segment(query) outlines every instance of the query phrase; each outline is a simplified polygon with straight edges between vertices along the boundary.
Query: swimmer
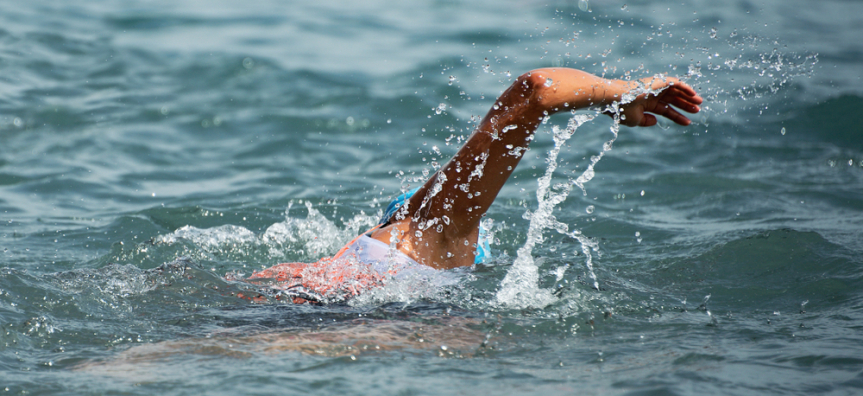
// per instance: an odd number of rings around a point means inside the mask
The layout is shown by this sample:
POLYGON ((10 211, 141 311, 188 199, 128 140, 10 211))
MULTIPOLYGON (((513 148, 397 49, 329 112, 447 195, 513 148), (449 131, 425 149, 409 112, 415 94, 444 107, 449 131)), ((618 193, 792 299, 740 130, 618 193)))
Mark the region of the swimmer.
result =
POLYGON ((389 207, 379 225, 354 239, 332 258, 326 258, 314 264, 297 263, 281 264, 253 274, 249 279, 272 278, 283 283, 280 289, 296 303, 341 300, 354 296, 371 287, 382 285, 386 278, 404 270, 443 270, 472 265, 488 251, 480 239, 480 221, 519 162, 543 119, 557 112, 595 107, 603 109, 605 113, 613 116, 609 106, 643 87, 657 93, 643 93, 620 107, 620 124, 633 127, 647 127, 657 124, 657 116, 662 116, 680 125, 689 125, 691 121, 679 111, 697 113, 703 100, 692 87, 672 77, 643 78, 640 82, 606 79, 578 70, 563 68, 544 68, 524 73, 500 96, 472 134, 452 159, 416 190, 402 196, 389 207), (339 261, 353 258, 364 266, 344 266, 339 261))

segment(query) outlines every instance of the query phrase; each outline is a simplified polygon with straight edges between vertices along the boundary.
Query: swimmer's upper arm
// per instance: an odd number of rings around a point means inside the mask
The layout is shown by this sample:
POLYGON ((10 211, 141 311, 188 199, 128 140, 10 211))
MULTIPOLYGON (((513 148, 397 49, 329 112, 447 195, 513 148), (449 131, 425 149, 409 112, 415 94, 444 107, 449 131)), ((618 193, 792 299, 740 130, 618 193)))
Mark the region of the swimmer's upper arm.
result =
POLYGON ((425 222, 446 217, 442 238, 453 239, 464 238, 476 229, 480 221, 519 162, 533 137, 533 133, 545 117, 560 110, 581 108, 599 104, 605 100, 605 92, 600 85, 608 81, 577 70, 567 69, 538 69, 519 76, 509 88, 500 96, 464 145, 450 161, 426 182, 412 198, 408 209, 413 220, 422 230, 425 222), (597 101, 596 94, 599 90, 604 95, 597 101))

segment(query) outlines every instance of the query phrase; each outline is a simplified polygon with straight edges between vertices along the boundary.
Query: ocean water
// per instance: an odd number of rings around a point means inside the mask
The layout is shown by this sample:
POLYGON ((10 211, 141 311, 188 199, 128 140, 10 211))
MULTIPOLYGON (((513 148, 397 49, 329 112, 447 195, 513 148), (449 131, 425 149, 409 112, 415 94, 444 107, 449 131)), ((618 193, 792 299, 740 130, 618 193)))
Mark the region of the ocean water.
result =
POLYGON ((608 1, 519 1, 341 2, 117 1, 57 2, 0 2, 0 393, 17 394, 736 394, 860 394, 863 390, 863 79, 863 2, 774 0, 612 2, 608 1), (267 296, 257 304, 237 296, 258 296, 258 286, 235 280, 278 262, 313 260, 332 253, 375 220, 392 197, 423 182, 434 161, 445 162, 501 92, 522 72, 549 66, 568 66, 615 78, 640 78, 665 73, 686 78, 708 101, 689 127, 622 128, 610 148, 612 120, 587 109, 578 114, 589 119, 556 148, 551 131, 565 127, 572 115, 555 115, 545 125, 488 214, 495 237, 491 261, 456 273, 458 285, 441 287, 399 281, 342 305, 290 305, 267 296), (513 294, 501 292, 521 247, 538 280, 516 284, 513 294), (554 218, 530 215, 554 196, 566 199, 550 208, 554 218), (583 191, 572 184, 602 152, 583 191), (540 239, 527 241, 531 220, 543 229, 540 239), (538 182, 548 171, 552 187, 538 182))

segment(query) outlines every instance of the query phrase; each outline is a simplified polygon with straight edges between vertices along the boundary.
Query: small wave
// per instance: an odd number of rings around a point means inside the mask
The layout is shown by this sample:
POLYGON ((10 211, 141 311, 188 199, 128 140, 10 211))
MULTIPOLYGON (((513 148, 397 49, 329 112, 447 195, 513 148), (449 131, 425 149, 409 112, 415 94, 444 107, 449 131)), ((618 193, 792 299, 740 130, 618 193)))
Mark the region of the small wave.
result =
MULTIPOLYGON (((156 236, 153 241, 155 245, 174 245, 182 243, 190 243, 192 247, 210 255, 222 255, 229 254, 234 259, 247 262, 257 260, 258 252, 264 252, 266 260, 297 261, 315 261, 325 256, 332 255, 346 243, 358 234, 376 224, 377 217, 361 213, 346 221, 341 228, 317 211, 310 202, 306 202, 307 215, 305 219, 290 217, 291 204, 286 211, 285 221, 272 224, 260 236, 242 226, 226 225, 203 229, 188 225, 180 228, 169 234, 156 236)), ((273 262, 261 264, 267 266, 273 262)))

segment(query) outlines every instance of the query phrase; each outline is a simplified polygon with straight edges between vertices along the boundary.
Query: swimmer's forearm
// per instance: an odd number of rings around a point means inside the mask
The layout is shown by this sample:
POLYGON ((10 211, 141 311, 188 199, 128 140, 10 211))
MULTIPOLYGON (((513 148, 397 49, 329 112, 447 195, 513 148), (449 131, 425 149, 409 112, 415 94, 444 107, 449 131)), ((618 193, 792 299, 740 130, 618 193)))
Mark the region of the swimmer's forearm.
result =
POLYGON ((533 80, 539 100, 537 104, 544 111, 550 114, 561 111, 582 109, 592 107, 603 107, 621 99, 624 94, 637 88, 637 83, 618 80, 605 79, 579 70, 564 68, 546 68, 533 70, 521 77, 533 80))
POLYGON ((688 113, 698 113, 703 100, 692 87, 674 77, 654 76, 635 81, 609 80, 577 70, 561 68, 536 69, 519 78, 530 80, 536 97, 532 107, 538 108, 546 116, 559 111, 598 107, 606 114, 614 116, 608 107, 616 102, 622 105, 612 112, 620 115, 621 124, 629 126, 651 126, 656 124, 656 117, 661 116, 681 125, 689 125, 692 121, 678 110, 688 113), (637 95, 629 97, 625 103, 621 103, 627 93, 637 95))

